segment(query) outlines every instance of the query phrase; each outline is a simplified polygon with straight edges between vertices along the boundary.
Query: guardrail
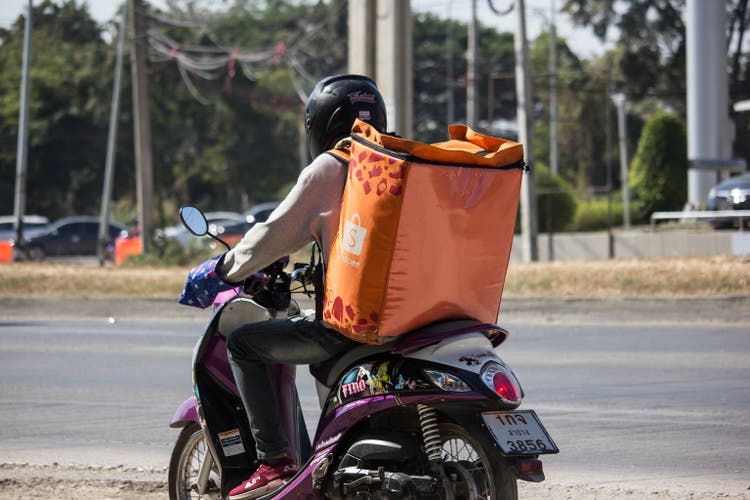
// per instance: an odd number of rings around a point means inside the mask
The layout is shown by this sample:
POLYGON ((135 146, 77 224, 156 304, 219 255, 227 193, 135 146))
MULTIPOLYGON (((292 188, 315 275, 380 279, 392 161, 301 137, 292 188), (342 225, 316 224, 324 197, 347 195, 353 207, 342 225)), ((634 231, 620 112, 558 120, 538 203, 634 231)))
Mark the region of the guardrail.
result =
POLYGON ((679 220, 702 219, 738 219, 740 232, 744 227, 744 221, 750 218, 750 210, 720 210, 718 211, 690 211, 668 212, 655 212, 651 214, 650 219, 651 228, 654 229, 657 220, 679 220))

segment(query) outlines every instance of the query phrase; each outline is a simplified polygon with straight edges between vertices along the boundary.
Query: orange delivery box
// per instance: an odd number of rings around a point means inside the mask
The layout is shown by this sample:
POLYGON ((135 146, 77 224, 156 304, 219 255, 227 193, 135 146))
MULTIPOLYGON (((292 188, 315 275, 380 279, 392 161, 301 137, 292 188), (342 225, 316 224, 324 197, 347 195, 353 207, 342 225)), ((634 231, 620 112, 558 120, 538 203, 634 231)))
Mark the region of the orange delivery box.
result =
POLYGON ((323 319, 333 328, 352 339, 372 344, 383 343, 409 331, 437 321, 468 318, 490 323, 497 321, 513 237, 524 165, 522 144, 480 134, 465 126, 454 125, 449 128, 450 139, 445 142, 426 144, 380 133, 365 122, 357 120, 353 126, 348 175, 343 195, 339 229, 327 261, 323 319))

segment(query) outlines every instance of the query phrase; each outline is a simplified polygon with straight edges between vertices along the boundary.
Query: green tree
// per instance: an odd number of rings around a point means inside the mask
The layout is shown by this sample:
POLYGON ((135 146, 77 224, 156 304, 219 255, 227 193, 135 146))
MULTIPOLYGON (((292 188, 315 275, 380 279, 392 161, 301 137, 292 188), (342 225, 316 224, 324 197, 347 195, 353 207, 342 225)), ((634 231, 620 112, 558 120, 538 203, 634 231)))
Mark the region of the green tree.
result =
MULTIPOLYGON (((414 109, 415 139, 426 142, 434 142, 446 139, 448 120, 448 101, 452 94, 454 108, 453 123, 465 122, 466 112, 466 71, 467 24, 439 18, 430 14, 415 14, 414 19, 413 37, 414 53, 414 109), (448 75, 449 59, 452 66, 452 74, 448 75)), ((490 78, 492 78, 492 115, 494 120, 515 118, 516 108, 514 70, 513 33, 502 32, 480 25, 479 36, 479 58, 477 66, 478 102, 480 121, 479 127, 484 133, 489 131, 490 100, 489 96, 490 78)), ((506 131, 493 130, 496 135, 506 131)))
MULTIPOLYGON (((635 112, 646 118, 662 107, 672 108, 682 119, 686 118, 686 53, 685 26, 683 20, 686 0, 565 0, 561 8, 579 25, 589 27, 603 40, 616 32, 617 38, 614 62, 617 67, 620 88, 634 105, 635 112)), ((750 24, 750 12, 747 8, 748 0, 724 0, 727 14, 727 65, 729 73, 730 98, 732 102, 750 98, 750 60, 745 32, 750 24)), ((735 114, 737 136, 734 142, 734 155, 748 158, 750 139, 746 116, 735 114)))
MULTIPOLYGON (((75 213, 93 213, 100 198, 107 131, 108 106, 111 95, 111 67, 106 45, 101 36, 101 29, 89 15, 85 7, 71 0, 56 4, 46 0, 33 7, 34 27, 30 65, 29 158, 27 181, 27 213, 37 212, 54 217, 75 213)), ((13 208, 19 101, 23 47, 24 19, 20 16, 10 29, 0 32, 0 141, 0 212, 9 213, 13 208)))
POLYGON ((674 113, 662 113, 655 114, 646 124, 639 142, 637 152, 631 164, 630 173, 630 184, 634 199, 638 202, 641 215, 645 221, 653 211, 681 210, 686 200, 687 184, 687 153, 686 134, 684 124, 674 113))

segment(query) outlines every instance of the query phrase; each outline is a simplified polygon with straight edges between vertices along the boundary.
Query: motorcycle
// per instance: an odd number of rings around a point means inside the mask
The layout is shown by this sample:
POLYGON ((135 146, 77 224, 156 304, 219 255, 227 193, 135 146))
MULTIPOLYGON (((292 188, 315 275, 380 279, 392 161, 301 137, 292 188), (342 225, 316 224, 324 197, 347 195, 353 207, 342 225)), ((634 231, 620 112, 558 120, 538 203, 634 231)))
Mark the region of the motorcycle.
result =
MULTIPOLYGON (((342 356, 309 368, 316 382, 322 412, 311 444, 295 386, 295 365, 268 365, 278 393, 284 428, 300 468, 294 477, 263 498, 354 498, 517 499, 517 480, 537 482, 545 479, 540 455, 558 453, 557 447, 533 409, 518 410, 525 393, 511 368, 497 355, 496 349, 509 335, 503 327, 463 319, 438 323, 407 333, 387 345, 360 345, 342 356)), ((169 462, 169 499, 224 499, 232 488, 251 475, 257 466, 254 444, 227 358, 226 335, 242 324, 304 313, 290 295, 293 291, 311 292, 312 267, 303 265, 290 274, 285 271, 286 261, 280 261, 263 270, 241 291, 224 292, 217 297, 213 315, 193 352, 193 394, 176 411, 169 426, 181 429, 169 462), (300 290, 291 288, 296 281, 300 290)), ((209 232, 203 213, 195 207, 182 207, 181 220, 192 234, 220 239, 209 232)))

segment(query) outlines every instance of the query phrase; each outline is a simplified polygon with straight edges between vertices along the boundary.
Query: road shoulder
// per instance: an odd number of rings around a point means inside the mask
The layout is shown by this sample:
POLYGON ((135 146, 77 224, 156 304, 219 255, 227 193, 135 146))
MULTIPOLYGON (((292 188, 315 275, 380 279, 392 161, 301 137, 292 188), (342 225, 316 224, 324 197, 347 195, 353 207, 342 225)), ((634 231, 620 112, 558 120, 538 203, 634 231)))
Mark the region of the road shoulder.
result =
MULTIPOLYGON (((577 321, 608 323, 648 323, 659 322, 682 323, 709 323, 750 324, 750 296, 673 297, 519 297, 510 296, 502 299, 499 323, 519 321, 552 322, 577 321)), ((103 319, 118 319, 207 321, 211 314, 210 310, 203 310, 179 305, 175 299, 160 297, 152 298, 126 297, 58 297, 52 296, 16 297, 0 296, 0 320, 27 320, 36 318, 103 319)))

